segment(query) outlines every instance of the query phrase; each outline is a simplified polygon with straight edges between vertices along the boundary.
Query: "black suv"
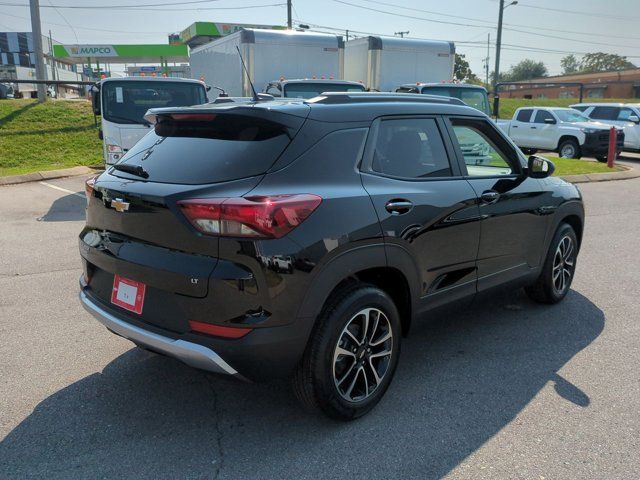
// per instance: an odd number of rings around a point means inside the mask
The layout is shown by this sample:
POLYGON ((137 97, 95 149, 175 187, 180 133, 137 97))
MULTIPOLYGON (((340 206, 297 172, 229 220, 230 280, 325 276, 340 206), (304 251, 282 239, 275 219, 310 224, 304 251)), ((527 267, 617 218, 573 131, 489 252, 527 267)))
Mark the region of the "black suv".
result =
POLYGON ((406 94, 324 94, 308 101, 239 103, 153 110, 146 116, 156 126, 112 168, 87 183, 87 221, 78 241, 84 266, 79 297, 85 308, 110 330, 149 350, 171 356, 200 369, 256 380, 290 376, 299 399, 339 419, 353 419, 372 409, 388 388, 398 361, 402 339, 413 322, 444 303, 456 302, 501 285, 524 286, 534 300, 555 304, 567 294, 573 277, 583 229, 584 215, 580 192, 572 185, 551 176, 553 164, 539 157, 526 158, 487 116, 455 99, 406 94))

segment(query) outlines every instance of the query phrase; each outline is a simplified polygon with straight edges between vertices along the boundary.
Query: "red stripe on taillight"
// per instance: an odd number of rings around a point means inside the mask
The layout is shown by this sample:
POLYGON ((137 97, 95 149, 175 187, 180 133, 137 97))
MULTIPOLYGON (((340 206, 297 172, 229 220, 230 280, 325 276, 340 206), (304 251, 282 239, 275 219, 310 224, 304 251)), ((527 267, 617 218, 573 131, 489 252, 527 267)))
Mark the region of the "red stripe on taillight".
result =
POLYGON ((262 238, 279 238, 287 234, 304 221, 320 205, 322 198, 316 195, 307 194, 259 196, 233 198, 192 199, 178 202, 183 212, 195 228, 203 233, 214 235, 237 237, 262 238))
POLYGON ((229 327, 209 324, 191 320, 189 322, 190 329, 195 332, 226 338, 233 339, 241 338, 253 330, 252 328, 236 327, 229 327))
POLYGON ((186 121, 184 122, 193 121, 212 121, 216 118, 216 114, 196 113, 181 113, 179 114, 171 114, 170 117, 175 121, 186 121))

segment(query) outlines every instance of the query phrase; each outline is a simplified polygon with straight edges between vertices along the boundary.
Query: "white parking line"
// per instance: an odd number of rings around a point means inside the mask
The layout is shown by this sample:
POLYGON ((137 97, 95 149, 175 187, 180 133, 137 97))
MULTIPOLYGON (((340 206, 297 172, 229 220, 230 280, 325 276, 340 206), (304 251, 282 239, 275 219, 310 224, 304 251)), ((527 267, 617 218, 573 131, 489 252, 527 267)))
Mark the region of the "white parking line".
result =
POLYGON ((42 181, 38 183, 40 184, 57 190, 64 192, 74 195, 81 198, 86 198, 84 194, 72 191, 58 186, 44 181, 42 181))

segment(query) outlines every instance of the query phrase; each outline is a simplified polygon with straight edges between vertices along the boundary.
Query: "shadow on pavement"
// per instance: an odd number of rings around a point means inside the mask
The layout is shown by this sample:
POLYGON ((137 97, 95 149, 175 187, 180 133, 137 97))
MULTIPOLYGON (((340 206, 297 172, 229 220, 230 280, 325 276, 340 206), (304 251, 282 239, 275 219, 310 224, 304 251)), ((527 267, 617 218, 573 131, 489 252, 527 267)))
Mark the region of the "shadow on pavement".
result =
POLYGON ((285 381, 260 385, 204 374, 172 360, 133 348, 114 360, 100 373, 90 375, 48 397, 0 443, 0 478, 44 477, 49 478, 267 478, 441 478, 513 420, 549 381, 559 395, 554 401, 589 408, 590 397, 557 372, 602 332, 605 320, 603 312, 580 293, 572 290, 564 302, 555 306, 534 305, 520 292, 507 293, 484 301, 463 312, 446 313, 446 320, 417 324, 405 342, 395 380, 380 405, 365 418, 344 425, 300 410, 285 381))
POLYGON ((36 220, 38 221, 49 222, 80 221, 85 219, 85 214, 86 200, 76 195, 69 194, 54 200, 46 214, 36 220))

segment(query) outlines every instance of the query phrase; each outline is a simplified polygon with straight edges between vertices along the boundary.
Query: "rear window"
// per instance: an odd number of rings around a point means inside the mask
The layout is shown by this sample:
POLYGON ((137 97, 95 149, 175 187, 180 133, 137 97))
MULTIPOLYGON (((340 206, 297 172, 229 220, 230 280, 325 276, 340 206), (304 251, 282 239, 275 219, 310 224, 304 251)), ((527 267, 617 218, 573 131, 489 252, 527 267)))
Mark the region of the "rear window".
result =
POLYGON ((206 103, 206 93, 203 85, 195 82, 177 82, 159 80, 153 81, 133 80, 129 81, 113 81, 105 82, 102 88, 103 118, 114 123, 137 124, 144 123, 144 114, 151 108, 186 106, 197 105, 206 103))
POLYGON ((529 109, 523 109, 518 112, 518 113, 516 117, 516 121, 523 122, 528 122, 530 121, 533 110, 529 109))
MULTIPOLYGON (((220 182, 262 174, 274 163, 290 142, 292 131, 283 125, 260 118, 250 116, 223 114, 207 114, 203 120, 173 120, 169 118, 160 118, 154 129, 128 151, 119 163, 142 167, 148 175, 147 181, 165 183, 194 184, 204 184, 220 182)), ((111 174, 128 178, 135 175, 114 169, 111 174)))

